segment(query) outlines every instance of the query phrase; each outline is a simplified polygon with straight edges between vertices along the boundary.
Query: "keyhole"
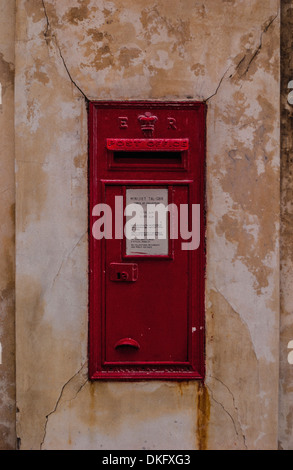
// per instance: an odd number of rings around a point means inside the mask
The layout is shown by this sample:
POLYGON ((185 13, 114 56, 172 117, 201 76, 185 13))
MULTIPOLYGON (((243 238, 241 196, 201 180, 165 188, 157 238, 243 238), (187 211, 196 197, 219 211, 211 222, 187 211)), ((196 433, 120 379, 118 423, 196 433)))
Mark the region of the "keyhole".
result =
POLYGON ((128 278, 128 273, 126 272, 117 272, 117 279, 120 280, 127 280, 128 278))

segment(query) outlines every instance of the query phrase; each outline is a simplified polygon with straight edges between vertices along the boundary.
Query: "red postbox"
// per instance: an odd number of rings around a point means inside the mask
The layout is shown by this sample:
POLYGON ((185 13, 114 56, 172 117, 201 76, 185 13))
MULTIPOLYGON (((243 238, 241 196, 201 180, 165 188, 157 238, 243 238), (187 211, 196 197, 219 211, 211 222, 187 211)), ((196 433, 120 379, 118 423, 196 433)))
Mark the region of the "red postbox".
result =
POLYGON ((177 380, 200 379, 204 377, 204 301, 205 255, 204 202, 205 122, 206 107, 202 102, 160 102, 156 101, 104 102, 90 102, 89 111, 89 216, 90 220, 89 269, 89 374, 91 379, 137 380, 142 379, 170 379, 177 380))

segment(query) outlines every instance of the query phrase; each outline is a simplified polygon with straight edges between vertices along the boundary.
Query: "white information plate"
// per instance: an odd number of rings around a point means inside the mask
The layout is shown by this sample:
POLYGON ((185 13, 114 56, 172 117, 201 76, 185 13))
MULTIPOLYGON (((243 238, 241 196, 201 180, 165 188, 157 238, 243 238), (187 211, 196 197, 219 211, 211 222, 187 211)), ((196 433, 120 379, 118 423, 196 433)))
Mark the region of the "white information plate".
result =
POLYGON ((138 204, 140 210, 137 213, 133 212, 133 217, 129 214, 126 218, 126 224, 129 224, 129 229, 126 239, 126 256, 139 256, 143 255, 150 256, 166 256, 169 254, 168 237, 168 211, 157 206, 161 203, 164 207, 168 206, 168 188, 128 188, 126 191, 126 206, 133 204, 138 204))

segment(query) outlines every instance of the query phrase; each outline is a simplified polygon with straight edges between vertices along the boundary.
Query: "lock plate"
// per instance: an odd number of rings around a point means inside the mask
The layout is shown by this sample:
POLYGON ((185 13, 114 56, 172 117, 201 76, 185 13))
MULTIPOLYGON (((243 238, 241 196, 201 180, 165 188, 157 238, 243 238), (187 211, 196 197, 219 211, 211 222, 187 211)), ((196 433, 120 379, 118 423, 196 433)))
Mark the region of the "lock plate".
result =
POLYGON ((111 281, 122 282, 134 282, 137 280, 138 276, 138 268, 137 264, 133 263, 111 263, 110 266, 110 279, 111 281))

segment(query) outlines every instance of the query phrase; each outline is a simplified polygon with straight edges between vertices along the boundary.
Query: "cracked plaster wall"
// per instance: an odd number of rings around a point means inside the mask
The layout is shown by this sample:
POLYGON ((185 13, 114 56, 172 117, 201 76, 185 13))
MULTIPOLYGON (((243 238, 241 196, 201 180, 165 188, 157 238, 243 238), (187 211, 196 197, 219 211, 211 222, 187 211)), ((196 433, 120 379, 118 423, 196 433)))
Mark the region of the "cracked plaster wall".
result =
POLYGON ((16 238, 17 434, 20 449, 156 449, 272 449, 277 448, 279 309, 279 85, 279 1, 208 0, 204 2, 193 0, 133 1, 55 0, 17 0, 16 43, 16 238), (87 377, 87 121, 86 99, 180 99, 206 100, 208 104, 207 133, 207 195, 206 384, 153 382, 125 383, 89 383, 87 377))

